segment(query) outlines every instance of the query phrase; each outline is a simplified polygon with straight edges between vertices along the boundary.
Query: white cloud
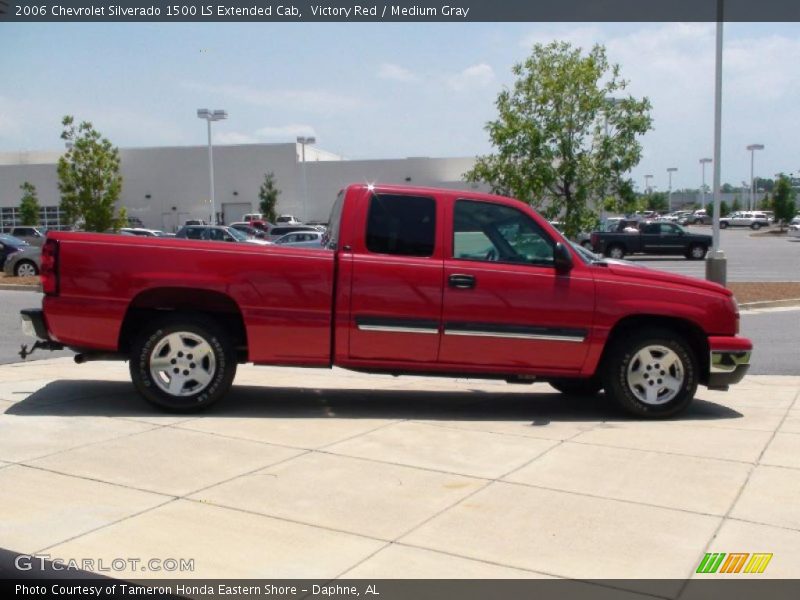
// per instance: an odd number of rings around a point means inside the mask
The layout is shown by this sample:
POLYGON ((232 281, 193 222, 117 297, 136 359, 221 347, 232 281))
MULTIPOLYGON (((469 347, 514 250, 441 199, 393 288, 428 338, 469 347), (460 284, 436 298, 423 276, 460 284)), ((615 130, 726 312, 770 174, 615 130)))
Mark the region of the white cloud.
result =
POLYGON ((418 81, 419 77, 415 75, 412 71, 399 65, 388 63, 383 63, 380 67, 377 76, 382 79, 408 83, 418 81))
POLYGON ((271 90, 254 88, 245 85, 231 84, 223 84, 217 85, 192 82, 186 82, 182 85, 188 89, 209 94, 216 94, 232 100, 256 106, 297 110, 302 110, 311 112, 330 113, 353 110, 363 106, 363 100, 358 97, 329 91, 321 89, 309 89, 303 90, 293 89, 271 90))
POLYGON ((466 68, 459 73, 451 76, 447 78, 447 83, 451 89, 458 91, 469 89, 486 87, 493 83, 495 79, 494 71, 491 66, 485 63, 480 63, 466 68))
POLYGON ((214 143, 217 144, 227 145, 246 144, 258 143, 261 140, 256 136, 247 133, 237 132, 222 131, 214 134, 214 143))
POLYGON ((283 126, 269 126, 261 128, 256 131, 256 135, 263 139, 275 139, 285 141, 293 141, 298 136, 309 136, 316 137, 316 132, 312 126, 305 124, 288 124, 283 126))

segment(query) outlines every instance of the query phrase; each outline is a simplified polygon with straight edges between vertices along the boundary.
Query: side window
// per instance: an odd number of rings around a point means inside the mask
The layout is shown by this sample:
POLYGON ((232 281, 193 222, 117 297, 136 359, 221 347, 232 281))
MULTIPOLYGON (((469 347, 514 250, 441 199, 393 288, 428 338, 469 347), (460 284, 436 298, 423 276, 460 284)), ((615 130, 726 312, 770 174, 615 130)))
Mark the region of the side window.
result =
POLYGON ((190 227, 186 231, 186 237, 190 239, 201 239, 202 237, 203 229, 190 227))
POLYGON ((344 202, 344 192, 342 189, 337 196, 329 216, 327 229, 322 239, 322 245, 328 249, 336 250, 338 245, 339 240, 341 219, 344 202))
POLYGON ((388 194, 374 194, 371 199, 369 209, 366 236, 366 245, 368 250, 375 253, 425 257, 433 254, 435 242, 435 216, 436 206, 434 198, 388 194))
POLYGON ((455 205, 453 250, 454 258, 459 259, 533 264, 549 266, 553 264, 554 243, 531 218, 515 208, 492 203, 466 200, 458 200, 455 205))

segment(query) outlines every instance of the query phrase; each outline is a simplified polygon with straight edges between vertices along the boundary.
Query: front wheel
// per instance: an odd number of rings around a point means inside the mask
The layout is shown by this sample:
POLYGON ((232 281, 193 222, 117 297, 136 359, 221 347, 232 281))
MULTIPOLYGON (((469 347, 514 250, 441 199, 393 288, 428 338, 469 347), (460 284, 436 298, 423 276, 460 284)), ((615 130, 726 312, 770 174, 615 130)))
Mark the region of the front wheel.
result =
POLYGON ((686 409, 694 397, 698 383, 697 359, 690 345, 680 336, 666 329, 652 328, 617 339, 609 349, 603 365, 603 378, 605 391, 627 411, 639 417, 652 418, 665 418, 673 416, 686 409))
POLYGON ((225 395, 231 387, 237 368, 236 352, 228 335, 214 322, 200 317, 176 314, 157 320, 147 327, 134 343, 131 352, 129 367, 134 387, 150 402, 166 410, 177 412, 188 412, 205 408, 225 395))
POLYGON ((14 269, 15 275, 19 277, 36 276, 39 272, 37 267, 35 263, 31 261, 27 260, 22 260, 17 263, 14 269))
POLYGON ((750 225, 751 229, 756 231, 760 229, 761 228, 761 224, 757 222, 755 222, 750 225))
POLYGON ((687 254, 687 258, 691 260, 701 260, 705 258, 707 251, 707 247, 702 245, 697 244, 692 246, 687 254))
POLYGON ((616 259, 623 259, 625 255, 625 251, 623 247, 619 245, 613 245, 608 249, 606 254, 609 258, 616 259))
POLYGON ((720 228, 723 229, 727 228, 729 226, 728 222, 724 221, 720 221, 720 228))

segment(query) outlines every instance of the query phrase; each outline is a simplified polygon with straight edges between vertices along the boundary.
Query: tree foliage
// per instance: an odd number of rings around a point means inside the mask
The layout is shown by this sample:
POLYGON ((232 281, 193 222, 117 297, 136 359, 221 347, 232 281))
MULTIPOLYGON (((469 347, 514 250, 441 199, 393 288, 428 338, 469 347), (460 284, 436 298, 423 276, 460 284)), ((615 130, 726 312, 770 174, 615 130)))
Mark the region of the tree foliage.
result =
POLYGON ((76 126, 72 116, 65 116, 62 121, 63 131, 60 137, 67 142, 69 150, 59 159, 57 168, 59 189, 61 193, 61 209, 66 221, 73 224, 80 219, 87 231, 105 231, 109 229, 118 229, 126 224, 125 210, 116 211, 116 204, 120 196, 122 183, 119 151, 88 122, 83 122, 76 126))
POLYGON ((662 212, 669 210, 669 198, 667 193, 663 192, 653 192, 646 197, 646 206, 647 210, 662 212))
POLYGON ((790 178, 782 174, 775 183, 772 203, 772 207, 776 221, 780 222, 782 231, 785 226, 794 216, 796 210, 795 197, 795 191, 792 187, 790 178))
POLYGON ((588 54, 566 42, 554 42, 546 45, 536 44, 527 60, 512 67, 516 80, 512 88, 501 91, 496 100, 498 118, 485 125, 496 154, 478 157, 472 170, 465 174, 467 181, 488 183, 495 193, 512 196, 529 203, 550 218, 563 214, 565 234, 574 237, 594 216, 588 201, 604 198, 609 192, 620 196, 620 203, 630 202, 633 188, 630 179, 624 175, 641 159, 641 145, 636 138, 651 128, 650 103, 647 98, 638 100, 629 95, 611 103, 610 98, 621 95, 629 83, 621 78, 619 66, 609 64, 604 47, 595 45, 588 54))
POLYGON ((20 205, 20 212, 22 225, 31 226, 39 225, 40 215, 40 207, 36 187, 26 180, 20 187, 22 194, 20 205))
POLYGON ((264 181, 260 187, 258 196, 259 198, 259 205, 260 211, 268 222, 274 223, 277 217, 276 209, 277 199, 281 192, 277 188, 275 184, 275 177, 273 171, 264 175, 264 181))

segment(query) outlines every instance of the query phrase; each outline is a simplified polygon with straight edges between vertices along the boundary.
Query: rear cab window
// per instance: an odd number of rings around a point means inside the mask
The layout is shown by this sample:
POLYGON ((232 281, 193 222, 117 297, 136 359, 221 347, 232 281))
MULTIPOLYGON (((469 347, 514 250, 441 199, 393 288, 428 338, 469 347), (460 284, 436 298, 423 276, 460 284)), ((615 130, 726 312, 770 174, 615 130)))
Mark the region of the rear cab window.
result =
POLYGON ((434 253, 436 238, 436 202, 434 197, 385 193, 372 193, 370 197, 367 220, 365 243, 367 251, 377 254, 382 254, 421 257, 431 257, 434 253))

